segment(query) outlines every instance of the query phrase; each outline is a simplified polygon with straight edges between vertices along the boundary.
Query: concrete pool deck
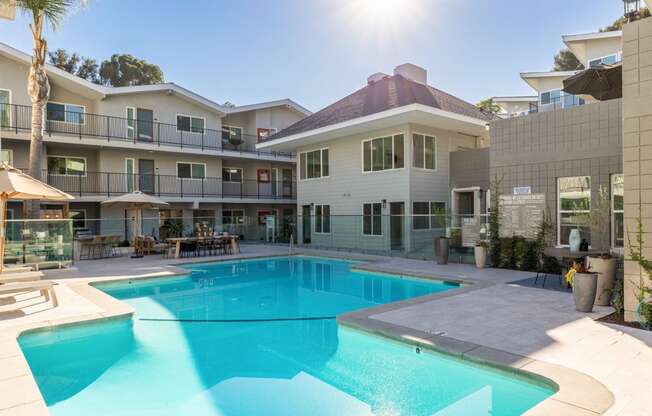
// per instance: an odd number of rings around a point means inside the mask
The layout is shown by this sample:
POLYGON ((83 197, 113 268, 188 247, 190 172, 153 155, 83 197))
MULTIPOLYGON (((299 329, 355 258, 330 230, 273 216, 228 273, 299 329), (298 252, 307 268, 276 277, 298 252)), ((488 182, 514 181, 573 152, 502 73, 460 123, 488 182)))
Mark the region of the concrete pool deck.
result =
MULTIPOLYGON (((611 313, 611 308, 597 308, 593 314, 575 313, 571 294, 507 284, 532 275, 522 272, 494 269, 479 269, 464 265, 439 266, 432 262, 297 248, 294 253, 364 260, 357 267, 368 270, 468 282, 472 284, 457 290, 350 313, 339 317, 340 322, 418 345, 449 352, 468 359, 526 370, 555 380, 560 386, 560 392, 533 409, 527 414, 584 415, 650 415, 648 400, 652 387, 652 333, 596 322, 595 318, 611 313)), ((8 312, 10 305, 0 302, 0 402, 0 415, 47 415, 47 409, 16 340, 17 335, 26 330, 94 319, 101 319, 133 313, 130 307, 89 286, 89 282, 171 275, 181 272, 174 265, 188 260, 163 259, 159 256, 149 256, 143 259, 122 258, 79 262, 76 270, 48 271, 46 275, 57 282, 56 290, 60 304, 56 309, 33 294, 17 298, 21 309, 17 312, 8 312)), ((288 247, 243 245, 243 254, 228 259, 288 254, 288 247)))

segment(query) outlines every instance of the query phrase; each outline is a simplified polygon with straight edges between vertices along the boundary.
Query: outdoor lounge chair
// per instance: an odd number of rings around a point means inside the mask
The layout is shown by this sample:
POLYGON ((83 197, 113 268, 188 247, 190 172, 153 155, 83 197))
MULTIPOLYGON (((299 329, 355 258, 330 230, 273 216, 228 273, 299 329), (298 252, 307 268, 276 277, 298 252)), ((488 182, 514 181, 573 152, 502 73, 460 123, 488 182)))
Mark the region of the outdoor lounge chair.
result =
POLYGON ((0 284, 3 284, 13 282, 17 282, 38 281, 45 275, 41 272, 20 272, 18 273, 4 273, 0 274, 0 284))
POLYGON ((35 291, 39 291, 46 301, 51 300, 52 304, 54 307, 58 306, 58 302, 54 288, 54 283, 51 281, 35 281, 33 282, 16 282, 1 284, 0 287, 0 295, 13 295, 35 291))
POLYGON ((23 266, 19 267, 5 267, 0 275, 9 273, 13 274, 14 273, 28 272, 32 272, 33 268, 29 266, 23 266))

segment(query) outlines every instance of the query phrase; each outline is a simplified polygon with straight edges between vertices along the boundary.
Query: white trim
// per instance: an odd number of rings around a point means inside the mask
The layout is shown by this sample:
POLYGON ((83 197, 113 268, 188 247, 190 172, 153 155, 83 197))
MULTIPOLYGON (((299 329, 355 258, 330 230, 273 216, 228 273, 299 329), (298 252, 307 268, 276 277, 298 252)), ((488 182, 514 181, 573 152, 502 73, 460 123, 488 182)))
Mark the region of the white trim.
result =
POLYGON ((412 162, 411 167, 414 169, 429 172, 438 172, 438 158, 439 154, 438 143, 439 145, 438 137, 432 134, 418 132, 413 130, 411 143, 412 147, 412 162), (415 159, 414 158, 416 154, 414 146, 414 135, 420 135, 424 137, 423 144, 423 167, 414 166, 415 159), (434 140, 434 153, 435 151, 434 160, 435 168, 426 168, 426 162, 425 142, 426 137, 432 137, 434 140))
POLYGON ((320 148, 299 152, 297 156, 297 166, 299 170, 298 181, 310 181, 319 180, 323 179, 330 178, 331 153, 328 146, 320 148), (314 152, 319 152, 320 160, 320 176, 313 178, 308 178, 307 165, 307 153, 311 153, 314 152), (302 166, 300 162, 301 158, 301 154, 306 154, 306 178, 301 179, 301 172, 302 166), (324 149, 328 151, 328 175, 324 176, 323 173, 324 169, 323 158, 323 153, 324 149))
POLYGON ((179 179, 186 180, 197 180, 201 181, 206 179, 207 168, 207 164, 203 162, 196 162, 180 161, 176 161, 175 168, 176 166, 176 177, 179 181, 179 179), (180 177, 179 174, 178 167, 179 169, 179 164, 186 164, 190 165, 191 173, 191 177, 187 178, 183 177, 180 177), (192 177, 192 165, 203 165, 204 169, 204 176, 201 178, 196 178, 192 177))
MULTIPOLYGON (((74 174, 70 174, 66 173, 67 174, 50 173, 48 167, 47 171, 47 175, 52 176, 69 176, 76 177, 80 176, 86 178, 88 169, 87 157, 81 156, 74 156, 52 155, 47 155, 46 166, 50 158, 59 158, 70 159, 74 158, 77 159, 84 159, 84 171, 83 175, 74 174)), ((67 172, 67 166, 66 169, 67 172)))
POLYGON ((361 214, 362 212, 361 219, 362 217, 361 226, 361 233, 363 237, 371 237, 380 238, 384 237, 383 222, 383 207, 382 201, 373 201, 369 202, 361 202, 361 214), (380 234, 373 234, 374 229, 373 224, 373 218, 378 215, 373 214, 373 207, 374 203, 380 205, 381 209, 380 217, 381 219, 381 230, 380 234), (364 207, 366 205, 372 205, 371 209, 372 208, 370 216, 371 218, 371 229, 372 233, 367 235, 364 231, 364 216, 365 218, 364 207))
POLYGON ((566 35, 562 35, 562 40, 564 43, 597 39, 618 37, 622 37, 622 31, 618 30, 614 31, 600 32, 595 32, 579 34, 566 35))
POLYGON ((315 129, 255 144, 257 148, 261 149, 290 142, 312 136, 359 125, 379 120, 390 117, 412 112, 422 112, 430 115, 439 116, 462 122, 468 123, 480 127, 484 129, 491 120, 484 120, 443 110, 422 104, 416 103, 390 109, 369 115, 342 122, 329 125, 315 129))
POLYGON ((590 205, 589 210, 575 210, 571 211, 567 210, 564 210, 563 213, 590 213, 591 208, 592 204, 592 179, 590 175, 579 175, 575 176, 571 176, 557 177, 556 201, 557 221, 557 225, 556 229, 557 233, 557 240, 556 242, 558 247, 568 247, 568 244, 561 244, 561 216, 562 212, 561 208, 560 187, 560 180, 568 178, 589 178, 589 201, 590 205))
POLYGON ((222 183, 236 183, 243 184, 244 180, 244 169, 241 167, 236 167, 222 166, 222 172, 221 179, 222 183), (232 181, 230 180, 228 181, 224 179, 224 170, 226 169, 236 169, 240 171, 241 180, 239 181, 232 181))
POLYGON ((136 137, 137 112, 137 108, 132 106, 126 106, 125 109, 125 117, 127 121, 126 124, 126 138, 129 139, 135 139, 136 137), (131 120, 129 117, 129 109, 133 110, 133 117, 131 120), (129 125, 129 121, 133 121, 133 126, 131 127, 129 125), (132 134, 132 137, 129 137, 129 132, 131 128, 132 134))
POLYGON ((225 107, 224 110, 227 114, 232 114, 244 112, 264 109, 276 107, 285 107, 290 108, 306 116, 307 116, 313 113, 290 99, 282 99, 273 101, 265 102, 233 107, 225 107))
POLYGON ((126 187, 125 191, 129 193, 129 175, 127 167, 127 162, 130 161, 132 162, 132 174, 131 172, 132 178, 131 177, 132 182, 132 192, 136 190, 136 176, 137 178, 136 166, 137 166, 135 158, 125 158, 125 183, 126 187))
MULTIPOLYGON (((617 247, 615 245, 616 228, 615 227, 616 224, 615 219, 615 214, 619 213, 623 214, 623 223, 624 221, 624 200, 623 203, 623 209, 616 210, 614 202, 615 202, 614 183, 613 181, 615 176, 622 176, 624 181, 624 173, 616 173, 610 175, 609 191, 610 193, 610 226, 611 236, 610 241, 610 245, 613 250, 619 251, 624 250, 624 240, 623 242, 623 246, 617 247)), ((623 235, 624 238, 624 232, 623 235)))
POLYGON ((85 125, 86 115, 86 106, 81 104, 70 103, 47 100, 45 108, 45 117, 46 121, 59 123, 63 123, 75 125, 85 125), (56 120, 50 120, 47 116, 48 110, 47 105, 51 103, 65 106, 64 107, 64 121, 56 120), (66 120, 66 116, 70 113, 80 114, 67 110, 67 106, 74 106, 83 108, 82 118, 82 122, 80 123, 69 121, 66 120))
POLYGON ((489 98, 493 101, 496 102, 535 102, 538 100, 538 96, 534 95, 530 96, 496 96, 489 98))
POLYGON ((570 71, 555 71, 533 72, 521 72, 520 77, 524 79, 529 78, 537 78, 560 77, 568 77, 576 74, 582 71, 580 70, 572 70, 570 71))
POLYGON ((177 113, 175 119, 175 123, 176 131, 178 132, 182 132, 196 134, 205 134, 206 128, 206 118, 202 116, 186 115, 188 114, 177 113), (190 125, 189 123, 190 130, 179 130, 178 121, 179 116, 184 117, 188 117, 190 120, 190 125), (196 132, 192 131, 192 121, 193 117, 195 119, 202 119, 203 121, 203 125, 202 132, 196 132))
MULTIPOLYGON (((388 171, 397 171, 404 170, 406 165, 405 161, 406 157, 406 138, 407 134, 404 132, 399 132, 393 133, 376 137, 361 140, 361 173, 364 175, 371 174, 375 174, 388 171), (365 172, 364 167, 364 144, 367 142, 373 142, 374 140, 378 140, 388 138, 386 137, 391 137, 392 147, 392 167, 388 169, 373 170, 373 152, 371 149, 370 160, 370 170, 365 172), (400 136, 399 135, 403 136, 403 168, 394 168, 395 145, 394 144, 396 136, 400 136)), ((383 164, 384 162, 384 151, 383 153, 383 164)), ((330 162, 330 152, 329 154, 329 164, 330 162)))

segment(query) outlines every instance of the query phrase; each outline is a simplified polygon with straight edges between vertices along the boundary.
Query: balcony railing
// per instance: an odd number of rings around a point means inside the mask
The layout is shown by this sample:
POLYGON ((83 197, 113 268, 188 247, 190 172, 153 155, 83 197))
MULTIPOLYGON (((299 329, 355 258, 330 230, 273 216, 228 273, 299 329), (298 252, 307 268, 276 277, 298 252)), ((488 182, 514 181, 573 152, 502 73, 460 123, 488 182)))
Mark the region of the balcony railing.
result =
POLYGON ((135 174, 100 172, 87 172, 83 175, 59 175, 45 172, 43 176, 47 183, 63 191, 79 197, 84 196, 102 196, 111 197, 139 190, 143 192, 163 197, 264 199, 296 199, 296 181, 259 182, 255 180, 243 180, 239 182, 233 182, 225 181, 221 178, 209 177, 198 179, 182 178, 172 175, 150 174, 135 174))
MULTIPOLYGON (((59 120, 46 119, 43 132, 47 135, 63 135, 81 139, 88 138, 109 142, 113 141, 125 143, 132 143, 137 146, 142 144, 206 150, 223 150, 286 159, 290 159, 295 156, 289 152, 261 151, 256 149, 257 136, 241 134, 228 140, 230 132, 226 130, 219 130, 193 127, 189 130, 179 130, 176 124, 169 124, 156 121, 130 119, 98 114, 61 111, 57 111, 56 116, 59 120)), ((0 104, 0 126, 5 130, 20 132, 31 131, 31 107, 12 104, 0 104)))

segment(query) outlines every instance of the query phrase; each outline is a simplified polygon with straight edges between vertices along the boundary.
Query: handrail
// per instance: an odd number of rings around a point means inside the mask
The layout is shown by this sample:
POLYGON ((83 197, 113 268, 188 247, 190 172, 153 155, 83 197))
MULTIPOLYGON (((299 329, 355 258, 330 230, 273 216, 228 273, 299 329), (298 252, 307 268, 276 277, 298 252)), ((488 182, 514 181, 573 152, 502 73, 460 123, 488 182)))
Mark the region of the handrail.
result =
MULTIPOLYGON (((295 155, 290 152, 264 151, 256 149, 257 136, 242 133, 235 138, 240 140, 240 144, 226 138, 231 132, 227 129, 216 129, 189 127, 190 130, 179 130, 177 125, 163 122, 125 118, 108 115, 57 110, 49 115, 56 116, 57 120, 49 118, 45 120, 44 129, 46 135, 61 134, 77 137, 81 140, 85 138, 102 139, 108 142, 115 141, 129 142, 135 145, 144 144, 206 150, 212 150, 254 154, 286 159, 292 159, 295 155)), ((17 135, 21 131, 31 131, 31 107, 17 104, 0 104, 0 127, 6 130, 14 130, 17 135)))

